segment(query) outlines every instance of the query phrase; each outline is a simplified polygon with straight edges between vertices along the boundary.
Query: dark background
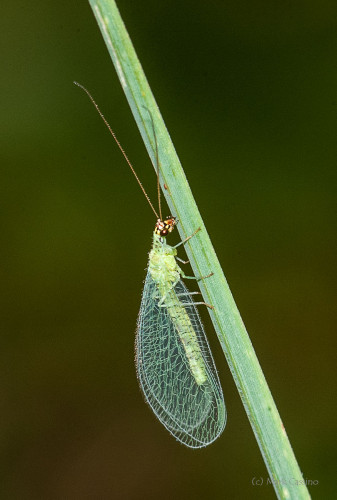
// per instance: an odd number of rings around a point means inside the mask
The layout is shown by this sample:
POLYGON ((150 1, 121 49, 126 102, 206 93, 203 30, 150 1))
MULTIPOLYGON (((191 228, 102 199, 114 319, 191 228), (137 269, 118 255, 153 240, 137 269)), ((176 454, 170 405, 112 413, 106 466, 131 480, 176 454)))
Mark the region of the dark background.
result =
MULTIPOLYGON (((1 400, 1 497, 5 499, 93 499, 274 498, 272 486, 252 487, 252 477, 267 478, 265 466, 206 311, 201 311, 221 379, 228 410, 228 423, 222 438, 206 449, 195 451, 181 446, 166 432, 143 402, 135 377, 133 345, 135 328, 154 220, 152 214, 121 155, 85 95, 71 83, 76 79, 91 90, 121 141, 151 197, 155 200, 155 176, 88 3, 71 0, 54 2, 20 1, 6 4, 2 11, 1 123, 1 400)), ((214 245, 254 345, 305 478, 320 483, 310 490, 315 498, 333 498, 336 445, 335 329, 336 309, 332 291, 336 281, 335 196, 337 114, 336 77, 336 2, 205 1, 118 1, 119 7, 177 150, 214 245)))

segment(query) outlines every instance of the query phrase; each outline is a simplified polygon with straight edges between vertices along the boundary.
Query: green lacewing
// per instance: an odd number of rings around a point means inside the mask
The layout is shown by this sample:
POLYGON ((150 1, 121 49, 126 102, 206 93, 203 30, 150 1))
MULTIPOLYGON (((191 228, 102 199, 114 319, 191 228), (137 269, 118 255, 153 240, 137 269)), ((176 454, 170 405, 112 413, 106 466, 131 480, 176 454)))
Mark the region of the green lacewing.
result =
POLYGON ((181 278, 194 279, 205 279, 186 276, 177 263, 177 247, 187 241, 200 230, 175 246, 170 246, 165 239, 173 230, 178 221, 172 216, 163 219, 161 210, 158 149, 152 117, 149 112, 155 140, 157 164, 157 181, 159 216, 154 208, 133 167, 110 126, 87 89, 75 81, 74 83, 86 92, 112 135, 133 173, 157 219, 153 235, 153 244, 149 255, 148 266, 138 319, 135 346, 136 369, 140 387, 147 402, 159 420, 176 439, 187 446, 193 448, 205 447, 219 437, 226 425, 226 409, 222 391, 217 372, 207 339, 196 306, 203 302, 194 302, 192 297, 196 292, 189 292, 181 278))

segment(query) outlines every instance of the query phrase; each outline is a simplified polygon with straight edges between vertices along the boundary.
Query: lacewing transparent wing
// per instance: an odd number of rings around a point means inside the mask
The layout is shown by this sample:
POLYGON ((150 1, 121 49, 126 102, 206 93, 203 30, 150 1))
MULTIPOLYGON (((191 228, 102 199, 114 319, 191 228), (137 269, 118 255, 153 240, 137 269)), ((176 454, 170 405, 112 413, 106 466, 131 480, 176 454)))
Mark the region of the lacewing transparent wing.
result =
POLYGON ((179 277, 180 270, 174 258, 176 250, 155 234, 154 236, 155 244, 150 254, 149 267, 145 282, 139 315, 136 339, 136 365, 139 382, 148 403, 158 418, 175 438, 189 447, 197 448, 206 446, 215 440, 223 431, 226 421, 226 411, 221 387, 207 339, 196 307, 185 285, 179 277), (154 265, 156 269, 161 269, 161 273, 150 273, 154 265), (176 283, 172 282, 172 270, 174 274, 176 283), (168 263, 170 272, 165 272, 168 263))

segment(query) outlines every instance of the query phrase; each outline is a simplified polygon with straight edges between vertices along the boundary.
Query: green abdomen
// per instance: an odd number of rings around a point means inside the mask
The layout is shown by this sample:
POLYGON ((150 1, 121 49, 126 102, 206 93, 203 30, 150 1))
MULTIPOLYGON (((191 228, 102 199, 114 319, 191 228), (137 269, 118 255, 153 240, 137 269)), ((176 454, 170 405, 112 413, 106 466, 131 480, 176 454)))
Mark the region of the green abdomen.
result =
POLYGON ((207 379, 205 366, 200 348, 198 342, 196 334, 186 310, 177 296, 174 290, 172 288, 167 295, 165 301, 165 305, 167 306, 168 312, 174 324, 180 340, 184 348, 191 372, 196 382, 199 386, 205 383, 207 379))

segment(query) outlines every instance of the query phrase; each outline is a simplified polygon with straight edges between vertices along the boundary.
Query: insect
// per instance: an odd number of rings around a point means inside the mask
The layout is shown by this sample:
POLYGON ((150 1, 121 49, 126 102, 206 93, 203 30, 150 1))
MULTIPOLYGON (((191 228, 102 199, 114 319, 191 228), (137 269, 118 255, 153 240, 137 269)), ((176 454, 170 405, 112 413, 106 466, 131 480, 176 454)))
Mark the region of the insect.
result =
MULTIPOLYGON (((193 301, 191 296, 199 292, 189 292, 181 278, 194 279, 204 279, 209 276, 200 278, 188 277, 177 264, 177 247, 185 243, 197 233, 199 228, 190 237, 174 246, 170 246, 165 239, 174 229, 177 223, 176 218, 171 216, 163 219, 161 210, 160 193, 158 148, 155 134, 157 166, 157 182, 159 213, 155 210, 136 173, 110 126, 90 94, 81 84, 73 82, 86 92, 115 140, 131 169, 157 219, 153 235, 153 244, 149 255, 148 266, 138 319, 135 347, 135 357, 138 380, 146 400, 159 420, 177 440, 189 447, 196 448, 204 447, 213 442, 222 432, 226 423, 226 410, 221 386, 206 336, 196 306, 205 303, 193 301)), ((153 132, 155 132, 151 115, 153 132)))

